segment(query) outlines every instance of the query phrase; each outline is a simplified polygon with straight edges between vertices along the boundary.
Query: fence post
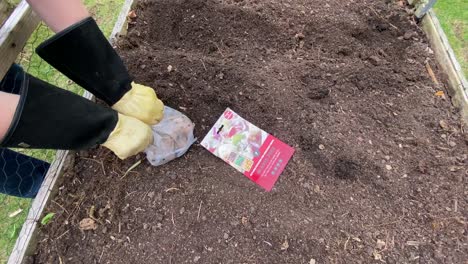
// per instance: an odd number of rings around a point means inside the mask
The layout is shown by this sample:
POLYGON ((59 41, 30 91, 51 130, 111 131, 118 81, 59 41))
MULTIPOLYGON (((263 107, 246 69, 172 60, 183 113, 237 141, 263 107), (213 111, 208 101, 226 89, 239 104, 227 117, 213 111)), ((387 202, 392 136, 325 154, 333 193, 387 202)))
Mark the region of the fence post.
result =
MULTIPOLYGON (((14 63, 18 55, 24 47, 27 41, 39 23, 40 21, 39 17, 33 12, 26 0, 23 0, 8 18, 0 29, 0 58, 2 58, 2 62, 0 65, 0 78, 1 80, 10 67, 12 63, 14 63)), ((8 10, 8 6, 6 6, 4 10, 8 10)), ((3 4, 5 1, 2 1, 3 4)))
POLYGON ((422 18, 432 7, 436 4, 437 0, 429 0, 429 1, 421 3, 420 4, 417 8, 415 12, 415 16, 418 18, 422 18))

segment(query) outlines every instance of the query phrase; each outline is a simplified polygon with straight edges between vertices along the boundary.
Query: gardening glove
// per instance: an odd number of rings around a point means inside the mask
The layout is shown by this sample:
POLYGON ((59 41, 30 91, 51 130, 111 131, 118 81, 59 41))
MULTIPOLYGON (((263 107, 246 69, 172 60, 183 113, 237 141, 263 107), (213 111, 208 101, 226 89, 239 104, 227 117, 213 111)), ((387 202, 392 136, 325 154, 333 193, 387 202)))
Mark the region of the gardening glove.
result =
POLYGON ((19 94, 20 100, 12 123, 5 136, 0 143, 0 147, 51 149, 77 150, 90 148, 100 144, 113 151, 119 158, 123 159, 136 154, 147 148, 154 141, 151 129, 147 124, 135 118, 119 114, 114 110, 96 104, 82 97, 65 90, 56 87, 27 74, 18 66, 14 64, 0 84, 0 91, 19 94))
POLYGON ((134 83, 121 59, 101 31, 93 18, 89 17, 60 32, 40 45, 36 50, 37 54, 54 67, 82 87, 92 93, 98 98, 104 101, 119 113, 137 118, 150 125, 158 123, 163 116, 163 105, 152 88, 134 83))
POLYGON ((107 148, 114 152, 120 159, 125 159, 129 157, 139 153, 145 150, 149 145, 153 143, 153 135, 150 126, 137 119, 133 117, 126 116, 118 113, 118 121, 114 129, 110 134, 106 141, 101 145, 107 148))
MULTIPOLYGON (((160 165, 183 154, 193 142, 193 126, 190 131, 178 125, 165 123, 163 135, 159 134, 161 126, 154 127, 165 116, 163 104, 158 98, 152 88, 134 83, 121 59, 109 43, 98 27, 94 19, 90 17, 62 31, 40 45, 36 51, 40 56, 59 71, 109 105, 121 114, 134 117, 152 126, 155 140, 151 147, 151 153, 155 153, 149 161, 154 165, 160 165)), ((192 124, 188 117, 186 124, 192 124)), ((176 122, 171 118, 166 118, 171 122, 176 122)))
POLYGON ((152 88, 139 84, 132 82, 132 88, 116 103, 111 107, 115 110, 122 114, 134 117, 150 125, 156 124, 163 118, 164 110, 164 105, 162 101, 158 99, 155 92, 152 88))

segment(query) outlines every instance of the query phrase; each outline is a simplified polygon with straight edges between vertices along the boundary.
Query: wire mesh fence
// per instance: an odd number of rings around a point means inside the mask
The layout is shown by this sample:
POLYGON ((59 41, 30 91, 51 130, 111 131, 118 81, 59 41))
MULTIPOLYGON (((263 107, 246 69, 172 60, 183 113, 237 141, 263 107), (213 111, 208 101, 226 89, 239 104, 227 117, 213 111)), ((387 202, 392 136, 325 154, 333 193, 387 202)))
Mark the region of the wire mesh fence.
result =
MULTIPOLYGON (((0 148, 0 178, 1 182, 0 191, 19 196, 27 197, 32 192, 42 183, 43 188, 53 188, 54 179, 47 179, 44 183, 42 178, 45 174, 56 157, 57 150, 14 149, 10 150, 0 148)), ((54 34, 44 23, 40 23, 29 39, 27 43, 15 62, 22 66, 25 71, 38 78, 62 88, 83 95, 83 90, 40 58, 35 52, 36 47, 54 34)), ((6 263, 19 236, 24 236, 28 232, 20 232, 24 222, 33 220, 27 218, 32 202, 31 198, 21 198, 9 195, 0 194, 0 263, 6 263)), ((106 35, 110 34, 125 0, 84 0, 85 4, 106 35)), ((6 0, 9 10, 14 9, 20 0, 6 0)), ((37 215, 43 212, 32 212, 37 215)), ((20 245, 24 248, 28 245, 20 245)))

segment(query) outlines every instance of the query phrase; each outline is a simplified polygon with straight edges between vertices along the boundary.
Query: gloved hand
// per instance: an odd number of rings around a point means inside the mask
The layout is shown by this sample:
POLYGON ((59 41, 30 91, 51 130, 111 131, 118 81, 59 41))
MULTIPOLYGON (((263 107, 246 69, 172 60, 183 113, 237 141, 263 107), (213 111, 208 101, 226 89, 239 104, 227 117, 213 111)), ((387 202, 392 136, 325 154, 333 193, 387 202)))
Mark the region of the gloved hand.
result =
POLYGON ((0 84, 0 91, 20 94, 20 100, 12 123, 6 135, 0 142, 0 147, 77 150, 90 148, 100 144, 112 150, 119 158, 124 159, 143 151, 153 142, 153 134, 149 125, 133 117, 123 115, 108 107, 101 106, 80 96, 47 83, 27 74, 19 66, 13 65, 0 84))
MULTIPOLYGON (((79 85, 92 93, 98 98, 104 101, 120 114, 136 118, 149 125, 158 124, 162 119, 166 119, 163 103, 157 98, 156 94, 152 88, 134 83, 122 60, 109 43, 94 20, 90 17, 57 34, 40 45, 37 49, 37 54, 54 67, 79 85)), ((182 155, 193 142, 193 124, 188 119, 179 123, 175 120, 170 118, 167 126, 152 127, 154 131, 154 142, 150 148, 154 158, 149 160, 154 164, 161 164, 182 155)), ((116 152, 121 152, 119 146, 126 143, 104 144, 110 146, 116 152)), ((121 158, 134 151, 122 151, 121 158)), ((143 144, 130 148, 136 150, 141 148, 143 144)))
POLYGON ((129 157, 137 154, 145 150, 149 145, 153 143, 153 135, 150 126, 139 120, 133 117, 118 114, 118 121, 114 129, 109 136, 106 141, 101 145, 107 148, 114 152, 120 159, 125 159, 129 157))
POLYGON ((158 123, 163 118, 163 105, 152 88, 134 83, 120 57, 112 47, 97 25, 94 19, 89 17, 55 35, 38 46, 36 50, 39 56, 76 83, 92 93, 98 98, 104 101, 115 110, 122 114, 134 117, 150 125, 158 123))
POLYGON ((164 106, 163 101, 159 100, 155 92, 152 88, 139 84, 132 82, 130 91, 129 91, 116 103, 111 107, 120 113, 125 115, 134 117, 150 125, 154 125, 161 121, 163 117, 164 113, 164 106))

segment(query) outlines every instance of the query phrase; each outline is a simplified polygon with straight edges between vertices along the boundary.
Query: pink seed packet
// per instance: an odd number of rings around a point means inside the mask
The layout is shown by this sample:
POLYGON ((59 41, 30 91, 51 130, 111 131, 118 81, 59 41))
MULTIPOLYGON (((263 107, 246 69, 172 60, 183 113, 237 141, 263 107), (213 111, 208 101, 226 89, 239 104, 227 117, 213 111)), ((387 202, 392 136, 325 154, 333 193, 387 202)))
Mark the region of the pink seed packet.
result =
POLYGON ((221 159, 242 173, 251 180, 266 190, 271 191, 279 176, 285 168, 287 164, 294 152, 293 148, 247 121, 228 108, 225 111, 201 143, 202 146, 221 159))

